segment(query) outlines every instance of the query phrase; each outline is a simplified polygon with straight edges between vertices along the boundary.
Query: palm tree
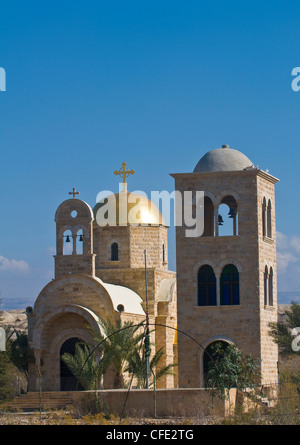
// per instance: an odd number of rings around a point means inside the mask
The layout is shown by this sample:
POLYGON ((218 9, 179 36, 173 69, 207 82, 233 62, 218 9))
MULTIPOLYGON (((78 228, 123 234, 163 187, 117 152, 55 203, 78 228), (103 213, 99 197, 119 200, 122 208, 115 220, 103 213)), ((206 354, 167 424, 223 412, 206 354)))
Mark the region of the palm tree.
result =
MULTIPOLYGON (((137 347, 129 360, 129 365, 126 371, 133 373, 137 380, 137 388, 146 388, 146 360, 144 350, 140 353, 137 347)), ((158 367, 159 363, 161 359, 164 354, 163 348, 160 348, 153 356, 149 363, 150 373, 150 377, 149 386, 155 385, 156 381, 163 376, 168 375, 174 375, 174 367, 178 365, 174 364, 170 364, 164 367, 158 367)))
POLYGON ((101 348, 103 354, 113 366, 115 374, 114 381, 114 388, 124 388, 125 385, 123 373, 125 369, 125 366, 128 362, 130 358, 135 352, 136 347, 144 336, 144 332, 137 334, 137 332, 143 324, 143 321, 139 324, 135 325, 131 322, 122 322, 119 318, 115 323, 109 320, 100 320, 100 324, 102 329, 102 334, 97 334, 95 339, 101 348))
POLYGON ((69 353, 63 354, 61 358, 68 367, 73 374, 78 380, 84 389, 87 390, 98 389, 99 384, 101 376, 105 373, 108 366, 109 362, 106 357, 103 356, 96 361, 95 353, 90 353, 88 347, 84 344, 76 343, 75 347, 75 351, 74 355, 69 353))

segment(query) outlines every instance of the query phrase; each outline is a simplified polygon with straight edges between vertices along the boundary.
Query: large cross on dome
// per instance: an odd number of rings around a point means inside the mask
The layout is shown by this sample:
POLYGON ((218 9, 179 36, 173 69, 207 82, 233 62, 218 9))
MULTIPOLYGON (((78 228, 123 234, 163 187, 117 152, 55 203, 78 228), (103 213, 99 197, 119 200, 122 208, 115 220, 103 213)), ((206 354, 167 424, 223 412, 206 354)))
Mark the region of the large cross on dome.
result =
POLYGON ((73 195, 73 199, 75 199, 76 195, 80 195, 79 194, 78 190, 77 192, 75 188, 74 187, 72 192, 69 192, 69 195, 73 195))
POLYGON ((127 165, 124 161, 122 164, 122 169, 114 171, 114 174, 119 176, 122 177, 123 181, 123 185, 124 184, 126 183, 126 179, 129 175, 133 175, 135 172, 133 170, 129 170, 127 169, 127 165))

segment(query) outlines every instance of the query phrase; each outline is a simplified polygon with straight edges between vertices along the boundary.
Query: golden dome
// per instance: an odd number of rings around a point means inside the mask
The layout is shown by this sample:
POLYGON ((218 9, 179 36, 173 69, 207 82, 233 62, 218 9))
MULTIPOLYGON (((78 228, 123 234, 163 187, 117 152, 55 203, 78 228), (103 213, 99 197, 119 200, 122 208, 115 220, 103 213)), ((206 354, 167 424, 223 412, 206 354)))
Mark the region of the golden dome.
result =
POLYGON ((155 225, 153 226, 162 225, 166 225, 162 215, 157 206, 145 196, 135 193, 131 193, 124 189, 122 192, 109 195, 96 204, 93 209, 95 219, 95 223, 101 226, 112 225, 155 225))

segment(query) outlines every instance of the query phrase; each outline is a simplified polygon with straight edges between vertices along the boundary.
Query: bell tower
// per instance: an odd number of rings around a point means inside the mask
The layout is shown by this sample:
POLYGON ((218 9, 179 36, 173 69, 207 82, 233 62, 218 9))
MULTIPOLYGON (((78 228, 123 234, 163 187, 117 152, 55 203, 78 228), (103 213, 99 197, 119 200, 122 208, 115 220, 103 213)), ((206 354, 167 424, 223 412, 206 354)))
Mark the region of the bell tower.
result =
POLYGON ((90 206, 83 201, 75 198, 79 194, 73 187, 73 191, 69 193, 73 197, 61 203, 57 210, 55 215, 56 229, 56 243, 55 268, 55 279, 67 274, 82 274, 95 276, 95 256, 93 252, 93 212, 90 206))
POLYGON ((266 172, 255 167, 249 159, 239 151, 232 149, 227 145, 211 150, 202 157, 192 173, 178 173, 170 175, 175 178, 175 189, 183 193, 187 190, 204 192, 204 230, 201 236, 192 238, 185 236, 186 226, 176 227, 178 313, 178 329, 192 336, 202 347, 183 335, 178 334, 179 387, 205 387, 206 356, 204 350, 217 341, 234 344, 246 354, 250 354, 261 361, 260 368, 262 383, 276 383, 277 379, 278 348, 269 335, 269 322, 277 320, 276 244, 275 217, 275 184, 279 180, 266 172))

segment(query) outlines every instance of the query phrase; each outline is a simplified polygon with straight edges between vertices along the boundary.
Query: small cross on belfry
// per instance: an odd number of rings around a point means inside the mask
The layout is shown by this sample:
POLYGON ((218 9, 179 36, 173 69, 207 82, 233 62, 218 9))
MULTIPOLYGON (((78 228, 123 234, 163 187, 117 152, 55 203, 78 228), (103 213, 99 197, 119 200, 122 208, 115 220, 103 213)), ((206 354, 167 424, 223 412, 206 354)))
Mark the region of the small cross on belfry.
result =
POLYGON ((79 191, 78 193, 74 187, 72 192, 69 192, 69 195, 73 195, 74 200, 76 196, 74 195, 79 195, 79 191))
POLYGON ((124 162, 122 164, 122 169, 118 170, 115 171, 114 174, 117 175, 121 176, 123 179, 123 184, 127 183, 126 182, 126 178, 130 175, 133 175, 135 172, 133 170, 129 170, 125 167, 128 165, 124 162))

